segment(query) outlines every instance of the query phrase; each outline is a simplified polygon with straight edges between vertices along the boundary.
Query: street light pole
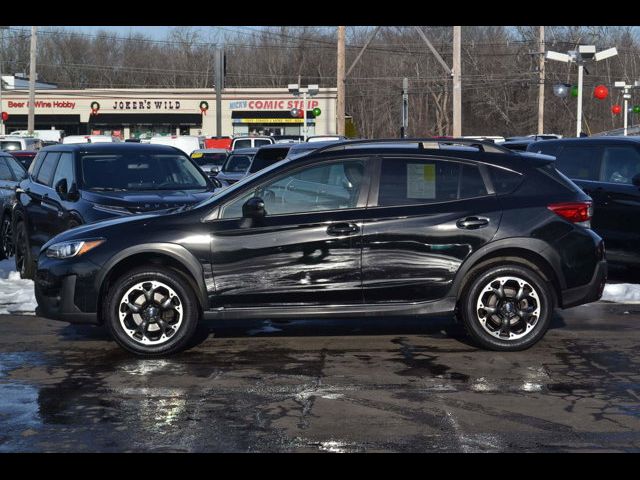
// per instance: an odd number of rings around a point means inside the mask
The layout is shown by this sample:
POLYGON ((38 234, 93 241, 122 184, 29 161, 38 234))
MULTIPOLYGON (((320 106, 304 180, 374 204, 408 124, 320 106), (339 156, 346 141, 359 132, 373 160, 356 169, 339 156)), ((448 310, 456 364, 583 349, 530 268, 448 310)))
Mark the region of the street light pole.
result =
POLYGON ((580 137, 582 130, 582 108, 583 86, 583 75, 584 65, 581 63, 579 63, 578 68, 578 86, 577 109, 577 122, 576 137, 580 137))
POLYGON ((635 81, 634 85, 628 84, 624 81, 617 81, 614 83, 614 87, 623 89, 624 109, 624 131, 623 135, 626 136, 628 135, 628 102, 631 97, 630 89, 640 87, 640 81, 635 81))
POLYGON ((307 90, 305 89, 302 91, 303 95, 303 106, 302 104, 303 112, 303 139, 306 143, 308 130, 307 127, 307 111, 306 107, 307 101, 307 90))
POLYGON ((618 54, 617 49, 614 47, 596 53, 596 47, 592 45, 580 45, 576 51, 570 51, 565 54, 553 51, 547 51, 545 55, 545 59, 560 61, 566 63, 575 62, 578 66, 578 87, 577 110, 576 135, 578 138, 582 131, 582 108, 583 86, 583 80, 584 62, 594 60, 595 62, 609 58, 618 54))

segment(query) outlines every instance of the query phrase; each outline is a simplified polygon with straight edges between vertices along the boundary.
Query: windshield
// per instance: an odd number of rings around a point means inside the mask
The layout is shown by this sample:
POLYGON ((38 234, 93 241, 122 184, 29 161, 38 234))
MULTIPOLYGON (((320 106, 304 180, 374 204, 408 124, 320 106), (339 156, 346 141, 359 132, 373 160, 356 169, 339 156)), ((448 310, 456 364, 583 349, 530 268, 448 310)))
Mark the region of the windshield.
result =
POLYGON ((221 166, 227 158, 227 153, 201 153, 199 154, 192 154, 192 160, 200 166, 208 165, 212 165, 221 166))
POLYGON ((229 156, 222 169, 222 173, 245 173, 248 169, 251 164, 252 155, 233 154, 229 156))
POLYGON ((93 154, 81 156, 82 179, 85 188, 97 190, 164 190, 187 189, 207 189, 210 185, 208 181, 192 163, 188 158, 178 154, 163 154, 146 153, 142 154, 93 154))
POLYGON ((263 169, 279 161, 284 159, 289 151, 290 147, 285 147, 281 148, 267 148, 259 150, 256 154, 250 168, 249 173, 253 173, 263 169))

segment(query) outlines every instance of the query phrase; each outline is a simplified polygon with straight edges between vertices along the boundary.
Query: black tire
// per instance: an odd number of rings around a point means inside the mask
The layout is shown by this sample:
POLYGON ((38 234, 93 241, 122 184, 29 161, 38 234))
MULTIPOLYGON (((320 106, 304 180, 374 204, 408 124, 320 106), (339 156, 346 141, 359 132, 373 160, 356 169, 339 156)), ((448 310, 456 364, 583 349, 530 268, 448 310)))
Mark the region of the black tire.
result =
MULTIPOLYGON (((102 315, 104 323, 114 339, 121 347, 140 357, 157 357, 170 355, 185 349, 196 332, 200 315, 197 299, 189 282, 184 276, 174 270, 152 265, 148 265, 131 270, 112 283, 106 295, 102 315), (152 345, 141 344, 142 338, 138 341, 129 336, 120 322, 120 314, 121 302, 127 291, 138 284, 152 281, 159 282, 173 290, 178 298, 177 301, 182 310, 182 322, 174 333, 163 343, 152 345)), ((141 315, 136 314, 135 320, 142 320, 141 315)), ((150 320, 149 324, 155 323, 159 326, 159 321, 150 320)), ((133 314, 128 321, 134 319, 133 314)))
POLYGON ((0 260, 12 257, 14 253, 14 243, 11 217, 10 213, 6 212, 5 213, 2 218, 0 225, 0 260))
POLYGON ((26 279, 33 279, 34 277, 36 266, 35 262, 32 256, 28 234, 25 222, 20 219, 14 227, 15 262, 16 269, 20 274, 21 278, 26 279))
MULTIPOLYGON (((468 333, 474 341, 484 348, 497 351, 515 351, 527 349, 539 341, 547 331, 553 314, 554 300, 549 284, 537 273, 528 267, 511 263, 494 263, 471 273, 471 279, 459 301, 458 309, 468 333), (491 283, 502 277, 515 277, 522 280, 535 290, 535 297, 520 301, 514 300, 513 293, 517 284, 510 280, 504 287, 505 297, 498 302, 499 295, 484 291, 491 283), (526 323, 522 323, 522 318, 512 312, 525 305, 532 309, 536 303, 539 313, 535 321, 530 322, 533 326, 526 332, 526 323), (498 312, 506 312, 506 314, 497 313, 493 315, 486 310, 478 307, 478 302, 482 294, 482 302, 486 299, 490 302, 497 302, 493 307, 497 308, 498 312), (503 331, 497 327, 499 338, 488 332, 480 319, 484 317, 487 329, 492 330, 495 323, 499 321, 501 325, 510 326, 503 331), (511 334, 511 322, 515 322, 515 326, 519 327, 520 331, 513 331, 514 336, 521 335, 521 337, 507 340, 506 336, 511 334), (498 305, 505 305, 503 310, 498 305), (504 318, 510 319, 507 323, 504 318)), ((499 286, 500 282, 492 284, 499 286)))

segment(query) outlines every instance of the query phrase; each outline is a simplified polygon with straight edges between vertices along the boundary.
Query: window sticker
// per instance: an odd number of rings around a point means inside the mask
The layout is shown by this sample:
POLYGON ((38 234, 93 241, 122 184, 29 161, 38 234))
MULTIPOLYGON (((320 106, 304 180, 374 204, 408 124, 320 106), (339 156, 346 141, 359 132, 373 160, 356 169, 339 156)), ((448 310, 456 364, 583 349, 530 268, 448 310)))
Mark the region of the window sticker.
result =
POLYGON ((436 194, 435 185, 435 164, 413 164, 409 163, 407 166, 407 198, 426 199, 435 199, 436 194))

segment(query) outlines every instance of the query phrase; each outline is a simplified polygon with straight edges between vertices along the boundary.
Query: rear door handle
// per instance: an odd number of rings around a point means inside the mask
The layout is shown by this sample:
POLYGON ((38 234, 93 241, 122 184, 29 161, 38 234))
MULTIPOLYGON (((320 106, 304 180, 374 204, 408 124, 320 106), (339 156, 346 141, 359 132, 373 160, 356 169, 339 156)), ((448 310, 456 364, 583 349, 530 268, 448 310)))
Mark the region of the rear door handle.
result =
POLYGON ((356 224, 352 223, 336 223, 330 225, 327 229, 327 234, 333 236, 348 235, 359 232, 360 228, 356 224))
POLYGON ((478 229, 487 226, 489 223, 489 219, 482 217, 466 217, 466 218, 458 220, 456 224, 458 228, 465 229, 478 229))

